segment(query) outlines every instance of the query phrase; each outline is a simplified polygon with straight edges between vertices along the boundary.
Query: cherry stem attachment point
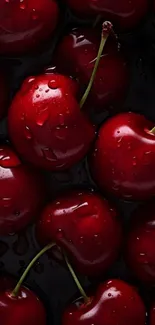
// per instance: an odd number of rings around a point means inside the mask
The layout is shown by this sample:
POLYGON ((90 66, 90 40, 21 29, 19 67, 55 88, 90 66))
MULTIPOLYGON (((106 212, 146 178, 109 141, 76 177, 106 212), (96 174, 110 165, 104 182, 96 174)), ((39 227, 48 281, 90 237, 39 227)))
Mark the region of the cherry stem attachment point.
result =
POLYGON ((49 250, 55 246, 57 245, 54 243, 50 244, 49 244, 40 251, 32 260, 24 272, 17 284, 13 291, 12 290, 11 297, 15 298, 16 297, 17 297, 21 286, 28 274, 31 269, 36 262, 45 252, 49 250))
POLYGON ((94 81, 97 71, 99 65, 103 50, 110 33, 111 33, 113 27, 111 22, 107 21, 105 21, 102 26, 102 31, 101 40, 98 53, 97 58, 95 62, 94 68, 86 90, 80 102, 80 106, 81 110, 84 105, 90 92, 93 85, 94 81))
POLYGON ((73 279, 75 282, 83 298, 85 303, 88 304, 90 301, 90 299, 86 294, 77 277, 70 263, 66 254, 64 253, 63 253, 65 261, 70 272, 73 278, 73 279))
POLYGON ((155 127, 154 127, 150 130, 150 134, 151 132, 154 136, 155 134, 155 127))

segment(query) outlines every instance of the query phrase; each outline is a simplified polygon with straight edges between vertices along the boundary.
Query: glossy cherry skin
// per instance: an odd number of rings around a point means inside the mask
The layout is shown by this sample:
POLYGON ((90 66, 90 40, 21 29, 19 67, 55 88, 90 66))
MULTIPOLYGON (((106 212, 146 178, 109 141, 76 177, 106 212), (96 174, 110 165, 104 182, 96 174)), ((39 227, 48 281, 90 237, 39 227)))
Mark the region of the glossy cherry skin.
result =
POLYGON ((103 19, 110 20, 116 27, 122 31, 130 30, 136 27, 147 14, 149 9, 149 4, 150 4, 149 0, 130 0, 132 1, 124 0, 85 0, 87 1, 79 0, 64 0, 69 6, 74 13, 84 18, 93 16, 102 15, 103 19))
POLYGON ((151 285, 155 285, 155 226, 154 228, 155 222, 155 204, 150 202, 137 209, 133 216, 133 224, 128 236, 127 241, 127 248, 125 254, 128 265, 131 269, 137 278, 143 282, 143 283, 147 283, 151 285))
POLYGON ((117 212, 109 203, 97 194, 90 192, 82 192, 74 191, 68 193, 54 201, 45 208, 42 214, 36 230, 38 240, 43 245, 53 241, 57 243, 57 245, 65 249, 68 254, 69 254, 72 261, 78 271, 86 275, 94 276, 103 272, 109 268, 117 258, 121 242, 121 225, 117 218, 117 212))
POLYGON ((132 113, 123 113, 115 116, 102 125, 99 132, 98 138, 95 144, 94 150, 90 158, 90 169, 94 179, 100 188, 113 194, 121 199, 130 200, 143 200, 155 195, 155 171, 154 167, 155 163, 155 135, 149 131, 154 127, 153 123, 147 120, 144 116, 132 113))
POLYGON ((150 316, 150 325, 155 325, 155 303, 154 303, 151 309, 150 316))
POLYGON ((6 235, 20 231, 22 229, 30 223, 34 221, 38 215, 43 204, 45 199, 45 186, 41 177, 37 172, 23 164, 19 159, 16 154, 9 146, 0 146, 0 235, 6 235))
POLYGON ((8 90, 6 78, 5 78, 4 74, 0 73, 0 121, 6 114, 8 103, 8 90))
POLYGON ((0 3, 0 54, 18 54, 30 51, 35 49, 52 34, 57 24, 59 11, 58 6, 55 0, 21 0, 23 1, 15 0, 17 1, 7 0, 5 1, 1 0, 0 3))
POLYGON ((117 325, 115 324, 124 325, 145 325, 146 318, 146 314, 145 307, 142 301, 135 288, 122 281, 118 280, 110 280, 100 285, 95 296, 94 296, 89 304, 84 304, 78 307, 74 304, 70 306, 64 313, 62 321, 62 325, 81 325, 93 325, 91 324, 102 325, 104 324, 109 325, 117 325))
POLYGON ((11 107, 9 111, 8 122, 10 138, 20 155, 26 160, 39 167, 50 170, 63 170, 68 168, 82 159, 86 155, 95 136, 95 128, 81 110, 76 98, 77 92, 77 84, 71 79, 62 75, 54 74, 46 74, 40 76, 29 78, 24 83, 14 99, 11 107))
POLYGON ((31 291, 27 288, 22 286, 20 290, 19 294, 17 298, 12 298, 11 295, 11 291, 13 290, 13 286, 11 284, 8 288, 8 284, 6 281, 6 288, 7 289, 3 290, 0 289, 0 317, 1 325, 10 325, 14 324, 19 325, 26 325, 30 324, 37 325, 46 325, 46 313, 45 309, 43 305, 37 296, 31 291))
MULTIPOLYGON (((104 49, 103 53, 91 92, 87 100, 86 105, 89 109, 92 107, 94 111, 109 109, 111 105, 115 106, 124 99, 128 87, 129 77, 127 63, 124 57, 118 47, 117 40, 109 39, 104 49)), ((100 43, 100 33, 96 30, 85 28, 74 28, 69 34, 64 37, 58 46, 55 55, 55 63, 60 72, 78 79, 80 87, 80 92, 82 96, 88 84, 92 74, 100 43)))

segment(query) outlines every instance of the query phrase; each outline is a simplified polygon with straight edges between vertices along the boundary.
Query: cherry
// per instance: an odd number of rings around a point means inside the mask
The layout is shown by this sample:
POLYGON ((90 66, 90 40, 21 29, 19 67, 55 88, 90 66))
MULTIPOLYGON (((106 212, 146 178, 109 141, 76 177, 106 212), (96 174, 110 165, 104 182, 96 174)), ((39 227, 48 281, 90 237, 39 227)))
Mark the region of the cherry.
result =
POLYGON ((55 0, 25 0, 19 1, 5 0, 0 2, 0 54, 18 54, 32 50, 36 49, 40 43, 46 40, 53 32, 57 24, 59 11, 58 6, 55 0))
POLYGON ((100 274, 109 268, 116 259, 120 248, 121 240, 121 226, 117 218, 117 212, 109 203, 97 194, 90 192, 84 192, 74 191, 68 193, 49 204, 43 211, 40 220, 37 225, 36 232, 38 241, 43 245, 53 241, 70 255, 72 260, 78 271, 86 275, 93 276, 100 274))
POLYGON ((152 306, 150 314, 150 325, 155 325, 155 302, 152 306))
POLYGON ((0 73, 0 120, 5 116, 7 108, 8 100, 8 89, 6 79, 3 73, 0 73))
POLYGON ((143 205, 139 208, 135 212, 133 216, 133 224, 130 230, 127 240, 127 248, 125 254, 127 262, 131 269, 138 279, 142 281, 143 283, 147 283, 151 285, 155 285, 155 226, 154 228, 155 222, 155 206, 154 202, 150 202, 145 205, 143 205))
MULTIPOLYGON (((129 79, 129 75, 126 61, 119 49, 116 40, 109 38, 104 49, 96 75, 93 86, 91 90, 90 95, 87 100, 87 107, 102 111, 111 107, 111 105, 115 105, 121 102, 124 98, 128 87, 129 79)), ((55 64, 59 72, 73 76, 79 80, 80 92, 83 94, 91 76, 95 61, 98 51, 100 39, 97 30, 85 28, 73 28, 68 35, 64 36, 57 49, 55 55, 55 64)))
POLYGON ((106 22, 103 25, 102 37, 97 59, 87 88, 81 100, 80 105, 77 101, 77 92, 78 88, 76 82, 70 78, 54 73, 28 78, 24 83, 14 99, 10 109, 8 118, 9 134, 14 145, 21 156, 26 160, 39 167, 50 170, 63 170, 68 168, 83 158, 87 153, 95 136, 95 128, 89 120, 81 110, 91 89, 98 66, 102 52, 110 31, 112 27, 110 23, 106 22))
POLYGON ((13 290, 14 285, 9 281, 5 281, 5 287, 3 283, 2 289, 0 289, 0 317, 1 325, 10 325, 14 324, 19 325, 26 325, 30 324, 37 325, 46 325, 46 312, 44 307, 42 303, 36 295, 30 290, 24 286, 22 284, 31 268, 38 259, 41 256, 49 249, 54 245, 49 245, 40 252, 35 257, 28 266, 14 289, 13 290))
POLYGON ((44 201, 45 189, 43 191, 43 182, 41 176, 39 176, 37 172, 24 165, 19 159, 14 151, 8 145, 2 146, 1 144, 0 149, 0 235, 6 235, 19 231, 30 223, 34 221, 42 206, 44 201))
POLYGON ((119 114, 110 119, 104 124, 102 125, 92 154, 90 158, 90 169, 94 179, 101 189, 106 190, 122 199, 129 200, 143 200, 155 195, 155 171, 154 167, 155 161, 155 137, 153 129, 153 123, 147 120, 144 116, 130 112, 119 114))
POLYGON ((118 28, 122 31, 130 30, 136 27, 142 20, 147 14, 149 9, 149 0, 130 0, 132 1, 124 0, 84 0, 86 1, 80 0, 65 0, 65 1, 74 13, 79 16, 84 18, 89 17, 94 17, 100 15, 105 19, 111 20, 116 26, 118 28))
POLYGON ((143 302, 137 292, 135 288, 120 280, 113 279, 107 281, 99 286, 94 296, 90 298, 81 290, 81 286, 74 272, 71 268, 69 263, 66 259, 66 261, 73 277, 84 299, 84 303, 80 305, 75 303, 69 306, 65 311, 62 320, 62 325, 79 325, 81 324, 86 325, 90 325, 94 324, 101 325, 105 324, 108 325, 117 325, 115 324, 124 325, 146 325, 146 311, 143 302))

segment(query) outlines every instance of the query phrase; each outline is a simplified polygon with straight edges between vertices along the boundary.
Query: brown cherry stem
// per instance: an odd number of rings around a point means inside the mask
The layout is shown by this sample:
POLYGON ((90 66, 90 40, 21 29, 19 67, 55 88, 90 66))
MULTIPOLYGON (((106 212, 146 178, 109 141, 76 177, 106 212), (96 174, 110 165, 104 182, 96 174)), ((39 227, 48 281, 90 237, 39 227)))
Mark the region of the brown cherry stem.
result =
POLYGON ((91 77, 89 81, 89 83, 85 92, 80 102, 80 108, 82 109, 87 99, 93 85, 94 81, 97 71, 99 65, 103 50, 110 33, 111 33, 112 29, 113 26, 112 26, 111 22, 107 21, 105 21, 102 26, 102 29, 101 40, 97 57, 94 67, 91 77))
POLYGON ((43 248, 32 260, 24 272, 17 284, 13 291, 12 290, 11 297, 15 298, 16 297, 17 297, 21 286, 28 274, 31 269, 35 263, 45 252, 49 250, 57 244, 53 243, 51 244, 50 244, 43 248))
POLYGON ((73 279, 77 286, 83 298, 85 303, 88 304, 90 301, 89 297, 88 297, 80 283, 70 263, 66 254, 64 253, 63 253, 65 261, 70 272, 73 278, 73 279))

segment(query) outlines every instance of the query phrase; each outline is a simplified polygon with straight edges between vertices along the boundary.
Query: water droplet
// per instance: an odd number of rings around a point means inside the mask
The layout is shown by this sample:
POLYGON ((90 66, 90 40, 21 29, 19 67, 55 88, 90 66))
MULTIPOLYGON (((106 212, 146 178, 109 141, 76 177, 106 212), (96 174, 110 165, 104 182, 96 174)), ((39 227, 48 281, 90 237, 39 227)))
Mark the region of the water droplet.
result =
POLYGON ((38 94, 36 94, 36 98, 40 98, 40 95, 38 94))
POLYGON ((60 205, 60 201, 58 201, 57 200, 56 205, 60 205))
POLYGON ((82 235, 80 238, 80 244, 83 244, 84 242, 84 237, 82 235))
POLYGON ((9 0, 5 0, 6 3, 9 3, 11 1, 9 0))
POLYGON ((58 87, 57 81, 53 79, 51 79, 48 83, 49 88, 53 89, 57 89, 58 87))
POLYGON ((3 197, 4 198, 0 198, 0 206, 6 208, 10 207, 12 203, 12 199, 11 198, 3 197))
POLYGON ((38 15, 36 11, 36 9, 31 10, 33 11, 32 14, 32 18, 33 20, 37 20, 38 19, 38 15))
POLYGON ((133 160, 133 166, 136 166, 137 164, 137 159, 134 155, 133 160))
POLYGON ((61 228, 60 227, 57 231, 57 235, 58 239, 64 238, 63 237, 63 232, 61 228))
POLYGON ((47 108, 43 110, 39 112, 39 113, 37 117, 36 122, 38 126, 43 126, 48 119, 49 117, 49 112, 48 108, 47 108))
POLYGON ((49 91, 49 89, 46 89, 45 92, 48 93, 49 91))
POLYGON ((131 143, 128 143, 127 147, 129 151, 130 149, 131 151, 131 143))
POLYGON ((65 124, 64 121, 64 115, 63 114, 59 114, 59 117, 60 125, 64 125, 65 124))
POLYGON ((26 139, 31 140, 32 139, 32 135, 30 130, 28 126, 25 126, 25 130, 24 131, 26 139))
POLYGON ((24 121, 25 119, 25 115, 24 111, 21 115, 21 120, 24 121))
POLYGON ((39 86, 37 84, 35 87, 35 90, 38 90, 39 88, 39 86))
POLYGON ((13 214, 16 216, 19 216, 20 215, 20 211, 16 210, 16 212, 15 210, 13 214))
POLYGON ((137 236, 137 240, 140 240, 139 236, 138 238, 137 236))

